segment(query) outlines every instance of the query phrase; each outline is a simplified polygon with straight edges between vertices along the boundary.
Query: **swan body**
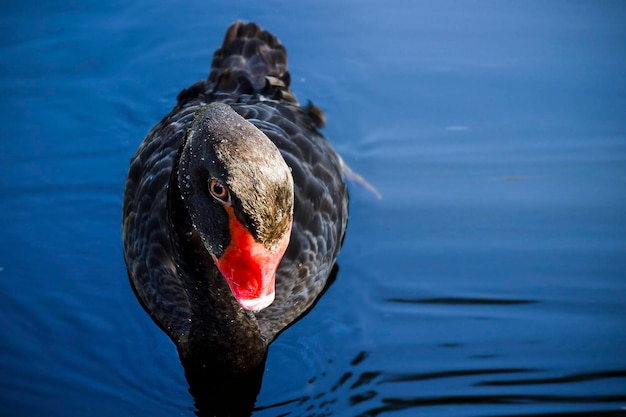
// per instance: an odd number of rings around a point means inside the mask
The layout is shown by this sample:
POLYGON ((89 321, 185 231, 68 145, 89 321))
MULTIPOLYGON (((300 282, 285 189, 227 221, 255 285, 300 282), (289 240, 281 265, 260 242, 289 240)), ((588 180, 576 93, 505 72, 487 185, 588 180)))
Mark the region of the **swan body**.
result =
POLYGON ((347 225, 348 199, 343 162, 326 139, 317 130, 325 125, 323 112, 313 105, 301 106, 289 88, 290 80, 284 47, 275 37, 255 24, 236 22, 228 28, 222 47, 215 52, 209 77, 181 91, 172 111, 151 129, 131 160, 123 201, 123 235, 124 253, 131 284, 138 299, 153 319, 175 343, 183 363, 233 375, 245 374, 263 362, 269 345, 282 330, 308 310, 323 291, 340 249, 347 225))

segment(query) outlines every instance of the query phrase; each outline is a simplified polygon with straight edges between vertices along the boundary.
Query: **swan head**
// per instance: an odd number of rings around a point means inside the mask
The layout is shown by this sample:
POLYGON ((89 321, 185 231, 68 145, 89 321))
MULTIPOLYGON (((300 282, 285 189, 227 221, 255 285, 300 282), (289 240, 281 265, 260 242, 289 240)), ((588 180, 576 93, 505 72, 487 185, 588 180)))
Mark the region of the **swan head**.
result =
POLYGON ((294 188, 291 172, 277 148, 265 134, 224 103, 213 103, 199 109, 195 115, 179 154, 177 175, 181 196, 192 223, 213 261, 228 284, 233 295, 242 308, 253 311, 258 311, 270 305, 274 299, 275 289, 275 274, 289 242, 293 220, 294 188))

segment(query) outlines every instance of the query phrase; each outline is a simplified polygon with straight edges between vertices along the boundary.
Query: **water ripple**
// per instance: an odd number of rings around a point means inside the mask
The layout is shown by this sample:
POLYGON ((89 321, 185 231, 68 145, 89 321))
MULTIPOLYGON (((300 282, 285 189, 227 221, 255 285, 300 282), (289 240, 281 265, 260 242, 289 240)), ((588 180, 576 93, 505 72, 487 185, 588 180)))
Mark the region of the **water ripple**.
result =
MULTIPOLYGON (((332 380, 322 384, 327 389, 257 408, 255 415, 266 415, 263 411, 282 416, 314 417, 340 415, 348 409, 355 417, 375 417, 399 412, 403 415, 411 415, 418 410, 441 410, 455 407, 456 412, 478 406, 484 411, 491 407, 502 416, 516 417, 529 416, 559 417, 567 415, 620 416, 626 415, 619 407, 626 401, 626 395, 605 393, 593 394, 563 394, 555 392, 550 394, 527 392, 486 392, 480 388, 495 386, 504 386, 582 383, 601 379, 626 377, 626 370, 617 370, 572 374, 559 377, 543 378, 522 378, 503 381, 486 380, 473 383, 466 378, 494 375, 524 375, 547 372, 547 370, 527 368, 504 368, 460 369, 435 372, 389 374, 379 370, 371 369, 370 352, 362 351, 355 355, 346 368, 332 380), (428 380, 431 386, 437 380, 445 381, 446 386, 461 382, 465 388, 460 389, 471 392, 451 395, 449 390, 432 395, 409 384, 428 380), (544 410, 544 414, 519 414, 522 406, 536 411, 537 406, 558 406, 561 411, 552 415, 544 410), (582 404, 586 410, 584 414, 564 413, 568 408, 579 411, 582 404), (502 406, 511 408, 512 414, 502 414, 502 406), (419 391, 421 395, 405 394, 419 391)), ((323 380, 331 375, 320 375, 323 380)))
POLYGON ((437 297, 435 298, 418 298, 414 299, 408 298, 389 298, 385 301, 397 303, 418 304, 468 305, 518 305, 538 303, 536 300, 514 299, 496 299, 484 298, 462 297, 437 297))
POLYGON ((531 372, 535 372, 537 370, 520 368, 506 368, 504 369, 483 369, 461 370, 456 370, 414 374, 408 374, 390 375, 384 378, 380 383, 393 382, 407 382, 428 380, 435 379, 460 377, 482 375, 505 374, 510 374, 531 372))
POLYGON ((500 381, 486 381, 476 384, 476 386, 505 386, 528 385, 558 384, 571 383, 586 382, 610 378, 626 378, 626 370, 615 370, 613 371, 592 372, 586 373, 580 373, 572 374, 560 377, 529 379, 500 381))
MULTIPOLYGON (((462 396, 420 397, 414 398, 382 398, 383 405, 360 414, 356 417, 374 417, 384 413, 393 412, 419 407, 436 406, 487 405, 514 405, 534 403, 547 403, 576 404, 605 403, 618 403, 626 401, 626 396, 621 395, 607 396, 577 396, 531 395, 505 395, 469 396, 462 396)), ((588 412, 584 414, 589 416, 610 415, 624 415, 623 411, 620 412, 610 411, 600 411, 588 412)), ((571 413, 567 413, 562 415, 571 415, 571 413)))

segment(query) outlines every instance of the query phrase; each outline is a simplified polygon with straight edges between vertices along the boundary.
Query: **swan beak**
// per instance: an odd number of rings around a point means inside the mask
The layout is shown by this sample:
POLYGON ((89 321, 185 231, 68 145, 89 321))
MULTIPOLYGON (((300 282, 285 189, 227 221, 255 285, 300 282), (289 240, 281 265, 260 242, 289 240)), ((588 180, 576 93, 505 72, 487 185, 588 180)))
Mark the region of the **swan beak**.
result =
POLYGON ((269 306, 275 300, 275 280, 276 272, 289 242, 291 231, 291 227, 287 230, 279 242, 269 249, 262 243, 256 241, 246 227, 239 222, 235 215, 232 207, 227 207, 231 240, 230 244, 219 258, 213 256, 213 260, 221 273, 226 280, 235 298, 242 308, 250 311, 257 312, 269 306))

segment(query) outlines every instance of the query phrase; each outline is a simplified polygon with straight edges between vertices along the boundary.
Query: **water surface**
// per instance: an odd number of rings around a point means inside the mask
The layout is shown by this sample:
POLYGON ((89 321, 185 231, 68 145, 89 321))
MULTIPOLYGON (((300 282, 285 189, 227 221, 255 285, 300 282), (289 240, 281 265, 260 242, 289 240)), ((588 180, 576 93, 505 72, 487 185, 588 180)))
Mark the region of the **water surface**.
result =
POLYGON ((0 236, 0 416, 194 416, 193 402, 173 345, 138 305, 129 287, 122 255, 120 231, 121 197, 129 159, 151 126, 172 108, 178 91, 207 75, 212 55, 229 23, 237 19, 253 20, 275 33, 288 47, 294 91, 303 103, 310 99, 325 110, 329 124, 324 131, 354 170, 368 179, 383 195, 381 201, 358 184, 351 184, 351 218, 336 281, 313 311, 272 344, 255 416, 415 416, 624 415, 626 404, 626 29, 626 7, 620 1, 346 2, 185 2, 98 2, 86 0, 2 4, 1 45, 0 236))

